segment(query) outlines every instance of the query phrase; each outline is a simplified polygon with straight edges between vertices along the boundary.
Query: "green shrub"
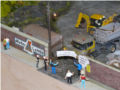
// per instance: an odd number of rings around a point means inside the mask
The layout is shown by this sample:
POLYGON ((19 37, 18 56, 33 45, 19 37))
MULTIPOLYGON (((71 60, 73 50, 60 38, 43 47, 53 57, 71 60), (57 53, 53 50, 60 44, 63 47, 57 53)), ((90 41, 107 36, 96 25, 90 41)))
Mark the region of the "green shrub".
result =
POLYGON ((38 3, 41 1, 1 1, 1 17, 5 17, 8 16, 9 13, 13 12, 18 8, 25 6, 38 5, 38 3))

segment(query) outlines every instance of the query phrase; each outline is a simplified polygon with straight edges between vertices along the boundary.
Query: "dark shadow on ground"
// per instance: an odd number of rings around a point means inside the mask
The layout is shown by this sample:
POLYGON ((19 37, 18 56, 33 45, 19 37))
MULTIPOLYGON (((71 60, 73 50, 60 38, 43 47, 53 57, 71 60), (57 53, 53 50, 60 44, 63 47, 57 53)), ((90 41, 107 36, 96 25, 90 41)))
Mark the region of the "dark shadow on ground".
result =
POLYGON ((51 71, 51 66, 49 66, 47 71, 44 70, 44 67, 40 69, 37 70, 41 72, 42 72, 50 76, 63 82, 67 83, 67 80, 64 80, 65 74, 66 76, 67 69, 70 69, 72 73, 73 71, 75 73, 73 77, 72 78, 73 83, 74 83, 79 80, 79 78, 77 74, 77 68, 74 64, 73 62, 73 58, 69 58, 65 57, 67 58, 60 58, 54 62, 59 62, 59 64, 60 65, 56 66, 56 74, 52 74, 51 71))

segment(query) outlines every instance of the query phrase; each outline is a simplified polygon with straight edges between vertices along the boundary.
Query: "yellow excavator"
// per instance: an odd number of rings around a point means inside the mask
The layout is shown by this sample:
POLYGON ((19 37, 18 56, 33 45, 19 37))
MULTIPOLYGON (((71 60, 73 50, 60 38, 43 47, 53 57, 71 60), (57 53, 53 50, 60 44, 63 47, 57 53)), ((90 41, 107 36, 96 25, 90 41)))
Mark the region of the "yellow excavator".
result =
POLYGON ((79 28, 83 22, 84 24, 86 20, 87 26, 87 32, 92 35, 93 35, 93 34, 95 30, 94 28, 98 28, 102 26, 104 26, 112 22, 115 16, 116 16, 118 15, 114 14, 108 18, 106 19, 104 15, 98 14, 94 14, 89 17, 89 16, 80 12, 78 17, 77 22, 75 26, 77 28, 79 28))

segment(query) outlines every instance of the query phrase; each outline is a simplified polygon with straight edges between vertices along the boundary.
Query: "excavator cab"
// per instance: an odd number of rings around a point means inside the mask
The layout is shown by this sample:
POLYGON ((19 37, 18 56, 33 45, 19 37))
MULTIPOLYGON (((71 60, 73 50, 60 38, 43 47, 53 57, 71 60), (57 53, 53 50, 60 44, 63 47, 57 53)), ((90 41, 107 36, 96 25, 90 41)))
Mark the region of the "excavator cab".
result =
POLYGON ((105 16, 103 15, 97 14, 93 14, 90 18, 90 22, 91 22, 90 26, 99 27, 103 26, 102 25, 102 23, 105 19, 105 16))

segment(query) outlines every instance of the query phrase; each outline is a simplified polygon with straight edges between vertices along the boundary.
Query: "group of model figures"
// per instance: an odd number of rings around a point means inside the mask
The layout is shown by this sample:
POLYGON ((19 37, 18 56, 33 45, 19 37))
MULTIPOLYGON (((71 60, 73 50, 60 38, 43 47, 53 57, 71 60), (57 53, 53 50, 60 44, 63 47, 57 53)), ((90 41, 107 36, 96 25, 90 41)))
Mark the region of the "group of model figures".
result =
MULTIPOLYGON (((44 61, 44 70, 47 71, 47 67, 50 66, 51 66, 51 72, 52 74, 56 74, 56 66, 60 63, 58 62, 54 63, 56 62, 52 62, 54 61, 50 59, 50 60, 49 62, 47 57, 43 57, 44 61)), ((77 68, 78 72, 78 76, 80 79, 81 83, 81 87, 83 87, 83 85, 85 89, 85 82, 86 79, 84 71, 83 73, 81 73, 82 67, 83 66, 76 61, 78 60, 73 60, 74 64, 77 68)), ((67 78, 67 83, 72 84, 72 78, 74 74, 74 72, 72 72, 68 69, 67 71, 64 79, 66 80, 67 78)), ((40 56, 38 55, 36 55, 37 60, 36 63, 36 67, 38 70, 39 66, 39 62, 40 56)))

